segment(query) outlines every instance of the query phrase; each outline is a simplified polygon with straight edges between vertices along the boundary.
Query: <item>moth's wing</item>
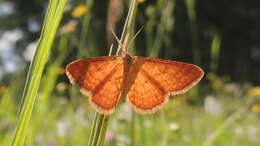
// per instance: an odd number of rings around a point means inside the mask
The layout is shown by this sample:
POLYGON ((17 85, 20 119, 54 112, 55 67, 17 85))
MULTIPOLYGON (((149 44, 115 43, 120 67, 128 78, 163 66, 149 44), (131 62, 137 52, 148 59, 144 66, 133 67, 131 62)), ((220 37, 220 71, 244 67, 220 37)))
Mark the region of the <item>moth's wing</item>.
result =
POLYGON ((133 60, 133 63, 130 68, 130 72, 135 74, 130 80, 128 84, 129 88, 128 92, 127 101, 131 106, 133 106, 136 111, 142 113, 152 113, 156 111, 165 104, 168 100, 169 95, 175 95, 184 93, 190 89, 193 86, 200 81, 204 74, 203 70, 199 67, 191 64, 174 61, 152 58, 139 57, 135 56, 133 60))
POLYGON ((123 76, 123 61, 122 57, 116 56, 106 56, 104 57, 92 58, 88 59, 75 61, 69 64, 66 68, 66 73, 68 77, 72 84, 79 86, 81 90, 80 90, 84 95, 89 96, 89 100, 91 104, 96 108, 96 110, 104 114, 109 114, 113 112, 119 100, 121 92, 123 76))

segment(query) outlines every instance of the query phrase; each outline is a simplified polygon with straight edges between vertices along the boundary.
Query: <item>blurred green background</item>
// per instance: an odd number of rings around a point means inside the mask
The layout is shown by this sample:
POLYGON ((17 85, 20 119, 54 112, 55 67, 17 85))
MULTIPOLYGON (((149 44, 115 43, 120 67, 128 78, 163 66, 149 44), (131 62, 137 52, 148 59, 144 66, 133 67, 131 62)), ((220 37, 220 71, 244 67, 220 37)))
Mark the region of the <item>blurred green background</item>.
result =
MULTIPOLYGON (((209 1, 189 0, 139 0, 139 5, 136 17, 135 33, 143 26, 145 26, 135 40, 135 44, 130 49, 132 55, 155 57, 193 63, 202 67, 206 73, 200 84, 186 94, 172 98, 162 110, 152 115, 138 115, 122 102, 115 113, 110 118, 109 125, 106 137, 105 145, 118 146, 132 145, 141 146, 199 146, 203 145, 228 146, 252 146, 260 144, 260 33, 260 2, 256 0, 247 1, 241 0, 213 0, 209 1)), ((111 28, 120 36, 130 2, 126 0, 74 0, 68 1, 63 18, 44 72, 30 124, 25 146, 69 146, 73 145, 82 146, 87 144, 94 115, 94 111, 87 102, 86 98, 81 95, 76 87, 71 86, 65 74, 65 66, 71 61, 82 58, 106 56, 112 43, 117 44, 111 32, 111 28)), ((41 29, 48 2, 44 0, 0 0, 0 145, 6 146, 11 138, 17 118, 18 112, 29 64, 33 57, 41 29)))

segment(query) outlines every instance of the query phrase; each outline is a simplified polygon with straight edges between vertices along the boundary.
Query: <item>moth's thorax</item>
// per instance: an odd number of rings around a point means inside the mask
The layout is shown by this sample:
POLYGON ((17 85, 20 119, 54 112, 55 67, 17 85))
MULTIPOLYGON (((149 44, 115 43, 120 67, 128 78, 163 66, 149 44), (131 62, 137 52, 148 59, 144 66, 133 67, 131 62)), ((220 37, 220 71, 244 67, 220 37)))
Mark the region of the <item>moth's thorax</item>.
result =
POLYGON ((123 57, 124 63, 129 66, 131 65, 129 64, 131 64, 133 59, 132 56, 128 55, 130 54, 125 54, 123 57))
POLYGON ((121 96, 126 96, 127 93, 129 89, 129 88, 128 84, 130 77, 131 79, 130 74, 131 76, 130 69, 133 63, 133 57, 126 53, 126 55, 125 53, 123 57, 122 55, 123 59, 123 83, 122 81, 123 86, 121 92, 121 96))

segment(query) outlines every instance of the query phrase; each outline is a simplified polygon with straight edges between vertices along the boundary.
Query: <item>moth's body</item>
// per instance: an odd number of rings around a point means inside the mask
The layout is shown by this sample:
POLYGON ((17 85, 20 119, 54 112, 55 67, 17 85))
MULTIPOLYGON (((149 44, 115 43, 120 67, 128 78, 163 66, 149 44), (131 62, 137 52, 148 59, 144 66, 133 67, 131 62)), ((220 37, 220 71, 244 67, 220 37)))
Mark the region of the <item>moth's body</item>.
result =
POLYGON ((150 58, 135 56, 131 56, 124 52, 121 56, 107 56, 75 61, 69 64, 66 69, 67 75, 72 83, 78 85, 81 89, 82 93, 89 96, 90 103, 100 112, 106 114, 112 113, 115 109, 120 99, 125 96, 127 97, 127 102, 137 111, 141 113, 151 113, 156 111, 166 103, 170 94, 174 95, 184 93, 199 81, 203 75, 203 71, 197 66, 191 64, 155 58, 150 58))

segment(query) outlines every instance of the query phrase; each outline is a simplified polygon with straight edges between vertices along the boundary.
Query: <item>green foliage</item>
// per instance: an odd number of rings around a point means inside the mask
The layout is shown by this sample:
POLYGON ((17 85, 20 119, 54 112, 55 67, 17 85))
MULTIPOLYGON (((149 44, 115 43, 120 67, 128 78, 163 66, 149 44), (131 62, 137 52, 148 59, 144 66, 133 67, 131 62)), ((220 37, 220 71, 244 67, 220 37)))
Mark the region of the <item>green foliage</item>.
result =
POLYGON ((42 74, 46 61, 47 57, 49 54, 50 49, 55 36, 57 28, 61 19, 64 7, 66 3, 66 0, 51 0, 47 12, 42 31, 42 35, 40 37, 38 44, 37 50, 34 58, 32 62, 28 73, 26 82, 18 116, 17 125, 15 131, 14 137, 12 141, 12 145, 15 146, 22 146, 24 143, 28 128, 36 97, 42 74))
MULTIPOLYGON (((60 7, 53 6, 56 0, 52 0, 45 20, 41 39, 35 60, 30 70, 24 97, 24 106, 29 105, 29 110, 20 111, 20 119, 24 119, 24 126, 16 130, 24 132, 15 137, 15 141, 21 140, 21 146, 27 130, 26 146, 55 145, 63 146, 72 145, 83 146, 92 144, 91 136, 98 138, 95 143, 104 143, 109 146, 120 145, 154 146, 161 145, 199 146, 203 145, 222 146, 233 146, 256 145, 260 143, 259 120, 259 113, 256 109, 259 102, 259 90, 254 92, 254 96, 246 92, 249 86, 234 83, 226 77, 217 76, 221 56, 220 51, 222 47, 222 32, 216 31, 210 38, 209 43, 205 43, 209 53, 209 60, 212 73, 207 75, 208 82, 185 95, 172 98, 162 110, 153 115, 140 115, 135 113, 124 103, 120 103, 115 113, 109 117, 109 122, 104 123, 107 117, 100 115, 95 117, 95 112, 88 103, 86 97, 82 97, 77 88, 71 86, 68 82, 64 73, 64 68, 69 61, 84 57, 94 57, 107 54, 104 31, 106 22, 105 16, 99 16, 106 13, 106 5, 93 0, 85 0, 71 1, 70 5, 82 4, 87 7, 87 11, 81 18, 73 18, 77 25, 66 23, 72 19, 66 11, 65 25, 60 29, 51 54, 42 79, 42 83, 37 96, 39 100, 34 103, 41 76, 54 36, 65 1, 60 1, 60 7), (72 27, 72 31, 63 31, 66 26, 72 27), (36 70, 36 77, 30 74, 36 70), (31 113, 33 118, 28 126, 31 113), (34 113, 31 112, 34 105, 36 107, 34 113), (32 81, 35 86, 28 87, 32 81), (107 130, 107 134, 98 131, 107 130), (34 90, 29 95, 29 89, 34 90), (40 65, 35 64, 38 60, 40 65), (253 111, 249 109, 256 107, 253 111)), ((162 56, 166 58, 176 57, 183 61, 188 55, 192 56, 194 62, 203 64, 203 51, 199 39, 201 32, 197 14, 201 10, 196 9, 197 0, 178 1, 174 0, 151 0, 145 5, 140 4, 140 9, 137 9, 136 24, 144 24, 144 30, 136 39, 136 50, 130 48, 134 55, 140 55, 154 57, 162 56), (177 34, 173 36, 173 32, 181 31, 181 35, 188 35, 183 31, 187 28, 191 30, 188 31, 191 42, 185 39, 181 41, 177 34), (185 9, 180 17, 181 2, 185 2, 185 9), (181 42, 185 42, 185 47, 181 46, 181 42), (183 17, 187 11, 187 19, 183 17), (184 49, 191 46, 191 49, 184 49), (184 20, 184 24, 179 22, 184 20), (141 37, 144 32, 145 37, 141 37)), ((20 89, 24 88, 23 84, 25 73, 21 72, 16 75, 5 88, 1 84, 0 97, 0 146, 9 145, 16 123, 19 103, 17 99, 21 93, 20 89)), ((133 30, 138 29, 131 26, 128 37, 133 35, 133 30)), ((121 30, 121 22, 116 29, 121 30)))
MULTIPOLYGON (((212 145, 232 145, 230 146, 257 145, 259 142, 259 116, 255 113, 249 110, 251 106, 247 101, 256 99, 246 93, 248 87, 228 82, 221 86, 223 92, 217 92, 217 94, 211 96, 216 99, 221 106, 220 113, 216 116, 209 111, 205 110, 203 106, 189 104, 189 97, 186 95, 173 98, 163 109, 163 116, 161 111, 153 115, 146 116, 135 114, 135 145, 154 146, 161 145, 164 138, 168 145, 184 145, 201 146, 217 132, 218 136, 212 141, 212 145), (239 112, 239 116, 235 118, 235 120, 230 123, 228 119, 232 118, 241 108, 245 108, 243 112, 239 112), (243 92, 241 94, 236 92, 243 92), (219 127, 221 132, 219 134, 219 127), (223 126, 227 124, 229 126, 223 126)), ((45 110, 33 114, 33 119, 29 128, 26 145, 31 146, 38 145, 55 144, 60 146, 71 145, 76 145, 80 146, 87 145, 90 134, 92 121, 94 117, 94 111, 90 106, 85 98, 78 93, 76 88, 69 89, 70 85, 65 83, 67 91, 68 89, 72 97, 77 97, 70 100, 62 97, 66 94, 66 90, 60 91, 54 94, 48 99, 48 103, 45 110)), ((132 122, 132 111, 125 103, 121 103, 114 115, 110 116, 109 124, 105 141, 105 145, 110 146, 122 144, 131 145, 131 134, 132 130, 130 126, 132 122)), ((1 137, 0 145, 7 145, 4 140, 10 138, 12 129, 10 121, 6 124, 10 125, 6 127, 1 119, 1 128, 3 128, 0 133, 1 137)), ((16 118, 15 108, 17 104, 13 103, 7 113, 5 109, 1 108, 1 113, 4 113, 4 116, 16 118)))

